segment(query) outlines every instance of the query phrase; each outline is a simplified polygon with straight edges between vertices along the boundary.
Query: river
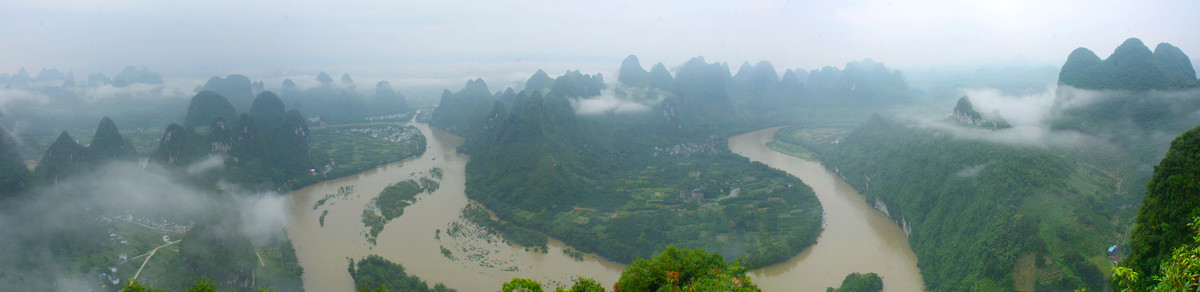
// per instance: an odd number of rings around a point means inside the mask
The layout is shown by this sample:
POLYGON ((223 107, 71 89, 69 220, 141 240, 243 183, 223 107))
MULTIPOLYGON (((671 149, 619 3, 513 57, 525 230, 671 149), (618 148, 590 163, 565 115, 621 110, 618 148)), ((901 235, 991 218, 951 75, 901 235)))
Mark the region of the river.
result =
MULTIPOLYGON (((303 282, 307 291, 352 291, 353 283, 347 271, 347 258, 356 260, 375 254, 404 265, 407 273, 418 276, 428 283, 443 283, 460 291, 496 291, 501 284, 515 277, 525 277, 540 281, 550 288, 570 283, 577 275, 587 275, 608 286, 614 283, 625 266, 589 255, 579 262, 561 252, 567 247, 552 238, 548 252, 530 251, 506 245, 480 231, 478 227, 461 219, 459 211, 472 202, 465 197, 465 165, 469 157, 454 151, 464 139, 422 124, 415 124, 427 138, 427 149, 423 155, 344 178, 319 183, 293 192, 289 233, 304 271, 303 282), (420 177, 434 167, 443 169, 444 177, 438 190, 430 194, 419 195, 416 202, 405 209, 404 214, 388 223, 373 245, 367 242, 361 216, 371 199, 389 184, 420 177), (315 209, 316 202, 348 186, 354 187, 349 194, 332 198, 315 209), (466 235, 450 236, 447 231, 459 225, 466 235), (318 223, 326 210, 324 226, 318 223), (443 248, 454 255, 443 256, 443 248)), ((904 233, 885 216, 865 203, 862 196, 819 164, 778 153, 765 147, 777 127, 731 137, 728 144, 734 152, 788 172, 812 186, 828 215, 828 225, 816 244, 786 262, 753 271, 749 274, 764 291, 824 291, 825 287, 839 285, 844 276, 853 272, 875 272, 883 277, 885 291, 920 291, 923 287, 914 254, 909 247, 904 233)))
POLYGON ((735 153, 784 171, 799 178, 813 188, 826 214, 826 225, 816 244, 786 262, 751 271, 750 276, 764 291, 824 291, 825 287, 838 287, 846 275, 856 272, 862 273, 873 272, 882 276, 885 291, 920 291, 924 289, 915 254, 911 249, 906 236, 896 223, 866 203, 864 197, 833 173, 827 170, 818 163, 805 160, 771 150, 765 146, 778 128, 769 128, 731 137, 729 141, 730 149, 735 153))

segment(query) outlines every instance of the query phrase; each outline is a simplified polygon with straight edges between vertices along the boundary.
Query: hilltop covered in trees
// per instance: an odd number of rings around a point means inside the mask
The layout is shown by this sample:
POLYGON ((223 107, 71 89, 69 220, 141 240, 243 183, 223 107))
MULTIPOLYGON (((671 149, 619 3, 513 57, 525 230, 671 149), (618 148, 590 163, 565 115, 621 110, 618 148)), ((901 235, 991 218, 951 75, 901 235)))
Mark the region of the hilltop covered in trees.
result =
POLYGON ((1189 58, 1178 48, 1168 43, 1160 43, 1152 52, 1140 39, 1130 38, 1116 48, 1108 58, 1101 60, 1093 51, 1082 47, 1071 52, 1061 70, 1059 77, 1059 84, 1084 89, 1104 90, 1108 89, 1140 91, 1147 90, 1164 90, 1198 86, 1197 75, 1189 58))
MULTIPOLYGON (((796 178, 729 152, 722 137, 754 127, 729 96, 730 77, 724 65, 697 58, 686 63, 673 78, 662 69, 628 77, 614 89, 603 83, 603 77, 570 71, 548 83, 543 71, 529 78, 526 91, 490 93, 482 80, 473 80, 460 92, 446 92, 430 124, 468 137, 459 150, 473 155, 467 166, 467 193, 513 226, 507 233, 519 243, 543 242, 547 233, 582 251, 595 253, 618 262, 630 262, 637 257, 648 257, 669 244, 721 251, 725 257, 747 257, 746 265, 755 267, 783 261, 813 243, 820 230, 820 206, 811 190, 796 178), (614 107, 594 104, 603 98, 620 104, 614 107)), ((627 65, 621 72, 640 72, 627 65)))
POLYGON ((1200 198, 1196 197, 1200 190, 1200 127, 1196 127, 1175 138, 1167 154, 1154 169, 1154 173, 1147 185, 1147 192, 1139 209, 1132 234, 1129 238, 1130 248, 1129 255, 1120 265, 1141 276, 1121 275, 1113 279, 1116 287, 1129 286, 1138 290, 1148 290, 1156 285, 1167 290, 1183 289, 1197 283, 1193 275, 1200 270, 1200 263, 1196 263, 1198 227, 1194 225, 1200 217, 1200 198), (1133 283, 1122 283, 1122 276, 1138 280, 1133 283))
POLYGON ((151 155, 150 161, 168 166, 185 167, 201 161, 215 154, 224 156, 224 164, 229 170, 223 178, 239 183, 252 184, 267 182, 283 185, 296 183, 294 179, 307 173, 314 165, 310 155, 308 122, 299 111, 294 109, 286 112, 282 101, 271 92, 262 92, 255 100, 249 113, 237 114, 229 102, 222 96, 210 91, 203 91, 196 95, 188 109, 184 124, 172 124, 168 126, 160 142, 159 148, 151 155))
POLYGON ((836 172, 866 197, 866 202, 882 210, 908 233, 926 288, 932 291, 999 290, 1014 289, 1014 282, 1030 283, 1041 289, 1103 288, 1105 267, 1091 259, 1097 254, 1082 251, 1100 251, 1116 240, 1119 199, 1113 188, 1114 178, 1052 150, 1029 146, 1016 146, 981 140, 963 139, 943 130, 910 127, 875 115, 867 122, 837 140, 800 139, 785 129, 777 133, 776 140, 802 146, 815 152, 825 167, 836 172), (1054 278, 1028 278, 1017 271, 1029 270, 1060 275, 1054 278))

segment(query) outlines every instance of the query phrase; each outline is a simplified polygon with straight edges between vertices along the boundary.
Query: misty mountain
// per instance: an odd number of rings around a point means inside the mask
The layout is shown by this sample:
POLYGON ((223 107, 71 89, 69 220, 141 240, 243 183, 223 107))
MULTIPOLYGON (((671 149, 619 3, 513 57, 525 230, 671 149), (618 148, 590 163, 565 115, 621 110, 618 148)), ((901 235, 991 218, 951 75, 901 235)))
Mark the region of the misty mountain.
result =
MULTIPOLYGON (((237 74, 231 74, 224 78, 217 76, 211 77, 204 85, 200 91, 211 91, 224 97, 236 108, 245 109, 250 106, 255 94, 253 84, 250 79, 243 75, 237 74)), ((205 124, 210 121, 201 121, 205 124)))
POLYGON ((785 92, 802 92, 804 88, 803 80, 807 79, 808 72, 800 69, 787 69, 781 77, 780 83, 781 89, 785 92))
POLYGON ((350 91, 355 91, 356 86, 355 85, 353 80, 349 74, 345 73, 341 76, 340 81, 342 86, 346 88, 350 91))
POLYGON ((638 58, 634 55, 630 55, 622 61, 618 71, 618 82, 625 85, 633 87, 650 85, 650 73, 641 66, 638 58))
POLYGON ((404 119, 396 115, 403 115, 410 114, 413 110, 408 104, 406 97, 392 87, 386 80, 376 84, 373 94, 364 94, 356 91, 357 86, 348 74, 344 74, 341 82, 335 82, 329 74, 322 72, 317 77, 318 85, 308 88, 300 88, 291 78, 283 81, 281 90, 277 93, 282 102, 289 107, 304 112, 306 116, 314 119, 319 124, 334 124, 364 122, 371 117, 375 121, 379 121, 381 117, 387 120, 404 119))
POLYGON ((483 121, 492 108, 493 96, 489 91, 486 83, 481 79, 469 80, 464 88, 458 92, 444 91, 438 106, 433 112, 432 119, 429 124, 451 133, 465 137, 469 137, 483 133, 483 121))
POLYGON ((8 84, 13 85, 22 85, 33 82, 33 79, 24 68, 20 68, 17 73, 8 78, 7 79, 8 84))
POLYGON ((34 171, 34 178, 42 185, 52 185, 65 180, 76 174, 99 168, 103 164, 116 161, 130 162, 136 160, 136 153, 131 141, 123 137, 114 121, 107 117, 103 117, 99 123, 94 133, 91 143, 86 147, 81 145, 64 130, 45 152, 34 171))
POLYGON ((674 82, 674 79, 663 63, 659 62, 652 66, 651 70, 649 72, 649 87, 664 90, 669 90, 674 82))
POLYGON ((729 93, 728 88, 731 78, 728 66, 722 63, 706 63, 703 57, 696 57, 684 63, 678 70, 672 90, 673 95, 666 97, 658 110, 662 114, 658 119, 667 126, 680 129, 684 132, 693 134, 711 132, 728 125, 743 123, 745 118, 744 114, 737 110, 729 93))
POLYGON ((372 101, 375 105, 374 108, 384 113, 403 113, 410 112, 413 110, 409 106, 406 98, 394 89, 388 81, 381 81, 376 84, 375 94, 372 101))
POLYGON ((951 118, 963 124, 988 129, 996 130, 1009 128, 1013 127, 1003 117, 996 113, 985 115, 976 111, 968 96, 963 96, 957 103, 953 110, 951 118))
POLYGON ((1060 71, 1059 84, 1071 86, 1082 89, 1105 90, 1110 89, 1140 91, 1156 89, 1160 90, 1184 88, 1197 86, 1197 76, 1190 60, 1181 50, 1167 43, 1160 43, 1153 52, 1138 38, 1130 38, 1117 47, 1107 59, 1102 60, 1093 52, 1086 48, 1078 48, 1071 53, 1060 71))
POLYGON ((48 69, 42 69, 33 80, 36 82, 61 81, 74 81, 73 73, 65 73, 61 72, 55 68, 48 69))
POLYGON ((161 74, 144 68, 138 69, 132 66, 126 67, 112 78, 112 82, 111 84, 117 87, 124 87, 130 85, 139 83, 146 84, 162 84, 163 82, 161 74))
POLYGON ((220 118, 229 121, 233 121, 237 116, 237 112, 233 105, 224 96, 209 90, 205 90, 198 93, 192 98, 185 115, 183 124, 194 127, 208 126, 215 119, 220 118))
POLYGON ((869 59, 847 63, 843 70, 835 67, 826 67, 810 72, 805 86, 813 97, 813 105, 830 105, 878 107, 909 103, 911 99, 905 79, 899 71, 892 71, 882 64, 869 59))
POLYGON ((1195 87, 1195 75, 1188 58, 1171 45, 1165 43, 1158 46, 1159 53, 1153 53, 1135 37, 1123 42, 1108 59, 1101 60, 1084 47, 1073 51, 1064 65, 1049 119, 1054 129, 1078 131, 1105 139, 1120 146, 1129 169, 1131 194, 1143 194, 1145 184, 1151 177, 1153 167, 1167 152, 1172 138, 1196 126, 1195 114, 1200 110, 1200 90, 1195 87))
POLYGON ((108 117, 104 117, 100 121, 96 131, 91 142, 83 151, 85 164, 94 165, 98 165, 107 161, 122 160, 133 161, 136 157, 135 150, 131 142, 122 136, 114 121, 108 117))
POLYGON ((580 97, 589 97, 599 95, 606 87, 604 80, 602 75, 598 73, 594 75, 582 74, 579 70, 568 71, 554 80, 553 86, 548 94, 565 98, 580 97))
MULTIPOLYGON (((744 129, 725 86, 731 77, 723 63, 709 64, 698 58, 680 70, 659 103, 651 103, 644 110, 595 114, 583 110, 591 102, 608 99, 646 100, 635 95, 655 91, 648 82, 636 87, 623 84, 607 89, 601 76, 569 71, 555 79, 549 91, 527 89, 515 94, 510 105, 504 101, 511 90, 495 95, 489 94, 482 80, 472 80, 459 92, 446 92, 431 124, 468 138, 458 150, 473 156, 467 165, 467 196, 481 203, 507 223, 499 225, 504 238, 528 246, 543 246, 547 233, 582 251, 594 252, 621 263, 652 255, 656 246, 671 244, 702 245, 725 252, 728 257, 746 256, 748 265, 759 266, 781 261, 813 241, 818 231, 815 198, 797 181, 783 182, 786 176, 722 150, 716 136, 744 129), (690 215, 667 215, 657 207, 642 207, 643 211, 609 215, 617 209, 651 205, 645 196, 630 194, 646 191, 643 184, 632 182, 634 177, 656 181, 659 188, 690 190, 692 194, 667 200, 702 200, 699 189, 711 193, 711 200, 727 195, 731 186, 694 185, 694 179, 685 175, 696 170, 707 179, 730 182, 737 175, 752 175, 763 180, 763 185, 746 186, 742 194, 770 194, 784 199, 786 208, 759 214, 742 213, 755 199, 725 201, 720 204, 736 220, 763 220, 775 230, 759 236, 729 235, 731 239, 719 242, 695 236, 698 229, 717 232, 724 219, 691 217, 700 215, 691 209, 680 211, 690 215), (580 208, 597 211, 583 214, 591 223, 580 225, 558 220, 580 208), (755 240, 770 242, 771 248, 746 245, 755 240), (783 209, 797 214, 782 215, 783 209)), ((531 80, 544 79, 538 73, 531 80)))
POLYGON ((630 55, 624 59, 618 72, 618 83, 630 87, 640 87, 649 88, 666 91, 673 89, 674 78, 661 62, 654 64, 649 72, 642 68, 638 59, 635 55, 630 55))
POLYGON ((555 84, 555 80, 549 77, 547 73, 543 70, 539 69, 525 82, 523 90, 531 92, 537 91, 538 92, 547 93, 555 84))
POLYGON ((316 77, 316 80, 325 85, 328 85, 333 83, 333 81, 332 77, 322 70, 316 77))
MULTIPOLYGON (((124 87, 133 84, 163 84, 162 76, 158 73, 144 68, 140 69, 129 65, 111 79, 102 73, 89 74, 88 79, 86 84, 80 83, 82 85, 93 87, 104 85, 113 85, 117 87, 124 87)), ((34 78, 23 68, 21 68, 14 75, 4 74, 0 74, 0 84, 23 86, 33 83, 38 83, 43 84, 61 81, 60 85, 75 85, 75 77, 74 72, 63 72, 55 68, 42 68, 34 78)))
POLYGON ((14 140, 7 130, 0 128, 0 200, 11 198, 16 196, 29 187, 31 174, 21 158, 14 140))
POLYGON ((65 178, 81 170, 83 161, 83 156, 84 146, 80 145, 68 132, 63 131, 44 153, 42 159, 37 165, 34 172, 34 177, 39 181, 46 183, 56 183, 61 178, 65 178))
POLYGON ((283 126, 285 111, 285 107, 283 103, 274 93, 268 92, 263 92, 254 99, 253 104, 249 111, 250 117, 259 122, 259 127, 265 131, 270 132, 278 132, 279 128, 283 126))
POLYGON ((90 74, 88 76, 87 86, 94 87, 111 84, 111 79, 102 73, 96 73, 90 74))
POLYGON ((821 156, 821 164, 838 175, 864 195, 867 203, 882 211, 905 230, 916 256, 928 291, 997 290, 1014 289, 1013 278, 1041 290, 1071 290, 1082 286, 1090 290, 1104 288, 1103 266, 1084 259, 1119 239, 1120 226, 1114 220, 1120 217, 1124 198, 1112 187, 1119 179, 1094 170, 1083 156, 1037 147, 1017 146, 974 139, 964 139, 945 129, 910 127, 877 115, 844 136, 826 141, 797 140, 780 129, 775 138, 803 146, 821 156), (1036 268, 1037 273, 1061 273, 1061 277, 1045 279, 1019 273, 1031 268, 1017 263, 1035 258, 1044 263, 1036 268))
POLYGON ((313 166, 309 145, 308 121, 297 109, 287 111, 281 100, 272 92, 262 92, 256 99, 249 113, 236 114, 227 103, 222 103, 223 97, 207 90, 194 98, 193 104, 200 104, 195 111, 189 110, 189 117, 213 117, 203 129, 195 125, 196 118, 190 123, 168 125, 160 141, 158 147, 150 157, 151 162, 177 168, 183 168, 204 160, 211 155, 223 155, 227 159, 222 177, 231 181, 252 186, 267 184, 286 185, 288 180, 304 174, 313 166), (237 115, 232 124, 227 122, 225 115, 237 115))

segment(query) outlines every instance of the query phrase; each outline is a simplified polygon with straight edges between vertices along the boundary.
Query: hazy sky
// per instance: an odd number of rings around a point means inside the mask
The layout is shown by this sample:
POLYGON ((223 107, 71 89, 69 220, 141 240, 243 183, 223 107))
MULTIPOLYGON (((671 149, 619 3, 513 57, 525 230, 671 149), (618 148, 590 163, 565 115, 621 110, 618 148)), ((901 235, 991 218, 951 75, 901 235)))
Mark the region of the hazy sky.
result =
POLYGON ((1104 58, 1127 37, 1139 37, 1151 47, 1160 42, 1171 42, 1194 58, 1200 58, 1200 1, 1028 0, 980 1, 703 1, 352 1, 266 1, 56 0, 0 1, 0 25, 5 33, 0 45, 0 72, 11 73, 24 66, 34 74, 43 66, 75 71, 77 78, 96 72, 114 73, 129 64, 175 74, 243 73, 260 80, 271 72, 327 70, 332 73, 405 79, 397 83, 404 85, 438 84, 448 78, 483 77, 496 80, 519 79, 542 67, 554 76, 571 67, 596 72, 613 72, 624 56, 636 53, 647 67, 658 60, 674 66, 697 55, 736 66, 745 61, 769 60, 778 68, 811 69, 869 57, 895 68, 919 68, 932 65, 1017 63, 1059 65, 1074 47, 1088 46, 1104 58))

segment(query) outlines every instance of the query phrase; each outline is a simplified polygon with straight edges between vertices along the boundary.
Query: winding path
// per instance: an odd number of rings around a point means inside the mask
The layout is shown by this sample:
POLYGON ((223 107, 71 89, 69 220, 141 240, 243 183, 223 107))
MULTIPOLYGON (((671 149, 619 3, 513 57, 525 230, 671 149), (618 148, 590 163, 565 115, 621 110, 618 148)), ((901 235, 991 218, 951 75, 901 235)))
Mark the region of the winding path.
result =
POLYGON ((167 243, 163 245, 157 247, 145 254, 133 258, 144 256, 146 256, 146 258, 143 262, 134 276, 133 279, 136 280, 145 266, 148 262, 155 254, 159 249, 167 246, 175 244, 180 242, 182 240, 175 240, 177 241, 167 243))

